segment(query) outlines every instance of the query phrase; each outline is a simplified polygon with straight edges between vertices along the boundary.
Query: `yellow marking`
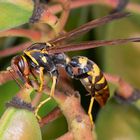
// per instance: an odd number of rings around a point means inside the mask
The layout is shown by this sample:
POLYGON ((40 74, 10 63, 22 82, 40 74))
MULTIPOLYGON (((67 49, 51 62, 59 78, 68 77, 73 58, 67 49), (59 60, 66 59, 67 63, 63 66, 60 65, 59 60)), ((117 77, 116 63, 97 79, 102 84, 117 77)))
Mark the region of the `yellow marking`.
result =
POLYGON ((21 56, 25 62, 27 62, 26 58, 22 55, 21 56))
POLYGON ((54 45, 55 44, 51 44, 48 42, 45 44, 50 47, 53 47, 54 45))
POLYGON ((91 89, 91 85, 90 85, 88 86, 87 87, 87 88, 91 89))
POLYGON ((95 64, 93 65, 93 69, 96 77, 97 76, 100 74, 100 70, 98 66, 95 64))
POLYGON ((93 76, 92 77, 92 84, 95 84, 95 78, 97 77, 93 76))
POLYGON ((78 60, 81 65, 82 68, 86 66, 88 61, 88 58, 84 57, 80 57, 78 60))
POLYGON ((48 54, 48 50, 47 52, 44 48, 42 51, 41 49, 41 53, 43 53, 48 54))
POLYGON ((66 57, 66 63, 67 65, 70 61, 70 58, 66 57))
POLYGON ((95 82, 96 75, 95 74, 93 71, 88 71, 90 72, 86 73, 92 77, 92 84, 96 83, 95 82))
POLYGON ((29 73, 29 71, 28 64, 26 58, 22 55, 21 56, 23 59, 25 67, 24 68, 24 72, 23 72, 26 77, 29 73))
POLYGON ((42 52, 40 50, 34 49, 29 51, 24 50, 24 53, 29 53, 38 52, 42 52))
POLYGON ((83 81, 87 83, 89 83, 89 79, 88 78, 84 78, 83 81))
POLYGON ((50 97, 41 102, 39 104, 35 110, 34 115, 35 113, 35 115, 40 122, 41 118, 38 114, 39 109, 47 102, 52 98, 50 97))
POLYGON ((40 58, 42 59, 41 60, 45 63, 47 63, 47 60, 45 56, 44 56, 40 58))
POLYGON ((54 92, 57 79, 57 77, 55 76, 51 77, 53 78, 53 83, 52 84, 50 96, 54 97, 52 96, 54 96, 54 92))
POLYGON ((95 95, 99 95, 100 94, 96 91, 95 90, 95 95))
POLYGON ((44 68, 42 67, 40 67, 40 73, 39 77, 40 79, 40 83, 39 92, 42 92, 44 81, 44 77, 43 72, 44 68))
POLYGON ((88 113, 92 126, 94 124, 93 121, 92 113, 92 109, 94 101, 94 97, 91 97, 90 103, 88 111, 88 113))
POLYGON ((47 52, 44 48, 43 50, 34 49, 29 51, 24 50, 25 55, 27 53, 31 53, 29 54, 36 52, 38 52, 48 54, 48 50, 47 52))
POLYGON ((105 82, 105 78, 103 76, 100 81, 97 82, 97 84, 103 84, 105 82))
POLYGON ((102 89, 104 90, 108 89, 108 85, 107 85, 102 89))
MULTIPOLYGON (((38 114, 39 109, 47 102, 52 98, 51 97, 52 97, 54 96, 54 92, 57 78, 55 75, 53 78, 52 88, 51 89, 50 97, 43 101, 41 102, 40 103, 37 107, 35 111, 35 115, 38 119, 40 122, 41 118, 38 114)), ((43 70, 42 66, 41 69, 43 70)), ((42 77, 41 74, 40 77, 42 77)), ((40 78, 40 80, 41 80, 41 79, 40 78)))
POLYGON ((94 72, 93 71, 89 71, 87 74, 91 76, 95 76, 94 72))
POLYGON ((24 53, 29 57, 30 57, 33 62, 37 65, 39 65, 35 58, 30 55, 32 54, 29 54, 33 51, 25 51, 24 53))

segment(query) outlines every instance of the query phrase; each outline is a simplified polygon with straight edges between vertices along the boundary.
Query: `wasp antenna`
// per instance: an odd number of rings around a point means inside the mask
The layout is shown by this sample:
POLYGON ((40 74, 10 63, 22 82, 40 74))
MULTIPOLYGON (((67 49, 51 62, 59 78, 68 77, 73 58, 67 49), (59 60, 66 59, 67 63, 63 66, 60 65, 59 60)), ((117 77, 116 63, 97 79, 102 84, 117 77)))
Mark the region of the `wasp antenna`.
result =
POLYGON ((20 88, 22 89, 23 87, 15 77, 15 75, 10 71, 13 70, 11 67, 8 67, 7 69, 9 72, 11 76, 15 81, 20 88))

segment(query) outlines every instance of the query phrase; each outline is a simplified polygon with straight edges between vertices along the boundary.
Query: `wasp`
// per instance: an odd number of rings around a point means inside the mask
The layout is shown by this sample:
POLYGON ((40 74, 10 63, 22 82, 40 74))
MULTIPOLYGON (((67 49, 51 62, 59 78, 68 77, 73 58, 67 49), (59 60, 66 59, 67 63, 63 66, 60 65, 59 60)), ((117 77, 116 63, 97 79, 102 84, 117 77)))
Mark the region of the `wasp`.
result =
MULTIPOLYGON (((12 59, 11 64, 12 69, 17 72, 17 73, 23 82, 28 85, 32 85, 31 79, 30 76, 32 76, 36 78, 36 72, 39 76, 39 83, 40 83, 38 91, 42 93, 44 82, 44 74, 47 74, 51 76, 53 81, 50 93, 51 98, 52 97, 54 96, 55 88, 59 74, 58 69, 59 67, 63 67, 67 74, 72 78, 78 80, 82 81, 81 82, 89 93, 91 97, 91 99, 89 107, 88 112, 91 122, 93 122, 92 116, 91 114, 94 101, 95 100, 100 104, 98 105, 103 106, 106 102, 109 96, 109 90, 107 82, 104 76, 102 71, 100 69, 97 64, 95 64, 91 59, 90 61, 87 57, 81 56, 75 56, 71 58, 65 54, 65 52, 81 50, 98 47, 98 46, 111 45, 116 45, 131 42, 139 42, 140 38, 117 39, 115 40, 107 40, 91 41, 83 43, 78 44, 58 45, 57 44, 67 39, 67 40, 74 37, 78 35, 86 32, 93 28, 124 17, 128 16, 128 13, 113 13, 115 14, 108 15, 102 18, 97 19, 89 22, 81 26, 80 27, 69 32, 61 35, 52 40, 51 39, 48 43, 44 42, 41 42, 33 44, 26 49, 24 50, 22 55, 16 56, 12 59)), ((43 102, 39 107, 46 102, 43 102)))

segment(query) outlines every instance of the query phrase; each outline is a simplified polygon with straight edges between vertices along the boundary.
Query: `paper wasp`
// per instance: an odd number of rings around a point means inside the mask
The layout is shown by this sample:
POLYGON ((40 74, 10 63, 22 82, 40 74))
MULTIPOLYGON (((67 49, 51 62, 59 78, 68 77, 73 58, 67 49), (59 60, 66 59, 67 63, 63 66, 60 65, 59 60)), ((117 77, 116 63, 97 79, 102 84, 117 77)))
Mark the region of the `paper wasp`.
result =
MULTIPOLYGON (((19 76, 25 84, 30 85, 31 85, 31 79, 28 77, 31 75, 36 78, 36 73, 40 74, 39 75, 39 81, 40 85, 38 91, 41 92, 43 88, 44 80, 44 74, 48 74, 52 77, 53 81, 51 89, 50 96, 54 96, 56 82, 59 74, 58 71, 58 67, 63 67, 68 75, 72 78, 76 79, 81 81, 84 86, 91 96, 91 99, 88 112, 89 115, 92 122, 92 117, 91 113, 94 100, 94 99, 102 106, 105 104, 109 96, 109 90, 106 79, 105 78, 99 67, 92 61, 85 57, 81 56, 77 56, 70 58, 63 52, 65 52, 81 50, 92 48, 100 46, 109 45, 107 46, 122 44, 130 42, 140 42, 140 38, 117 39, 115 40, 106 40, 92 41, 78 44, 58 45, 56 44, 66 40, 71 39, 71 38, 86 32, 93 28, 127 16, 130 15, 127 13, 115 13, 89 22, 81 26, 80 27, 69 32, 61 35, 55 39, 51 40, 47 43, 36 43, 30 46, 25 50, 24 49, 23 55, 17 56, 12 59, 11 66, 13 70, 17 72, 19 76)), ((42 104, 40 105, 44 104, 44 102, 39 104, 42 104)))

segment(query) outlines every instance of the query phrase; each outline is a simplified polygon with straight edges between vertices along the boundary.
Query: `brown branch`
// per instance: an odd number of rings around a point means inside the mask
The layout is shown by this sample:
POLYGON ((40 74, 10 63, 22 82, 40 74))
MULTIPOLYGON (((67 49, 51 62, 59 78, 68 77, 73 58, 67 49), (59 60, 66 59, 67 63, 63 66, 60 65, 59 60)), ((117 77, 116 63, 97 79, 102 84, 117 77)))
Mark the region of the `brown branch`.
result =
POLYGON ((66 133, 62 136, 56 139, 57 140, 74 140, 74 138, 72 132, 68 132, 66 133))
POLYGON ((21 37, 25 37, 31 39, 33 41, 39 41, 41 38, 41 33, 37 31, 35 31, 28 29, 10 29, 12 30, 8 30, 6 31, 0 32, 0 37, 10 37, 14 36, 21 37))
MULTIPOLYGON (((40 123, 41 126, 43 126, 57 118, 61 113, 62 112, 65 117, 66 117, 68 124, 69 132, 65 134, 59 138, 58 138, 59 140, 70 139, 70 140, 73 139, 80 140, 84 138, 86 140, 93 140, 95 137, 93 133, 93 127, 91 124, 90 120, 88 116, 82 108, 80 102, 80 95, 74 91, 73 90, 69 84, 68 84, 67 86, 65 82, 65 85, 63 85, 67 87, 68 86, 69 86, 69 91, 67 91, 67 93, 64 91, 62 92, 55 90, 55 94, 53 97, 58 104, 58 106, 60 109, 60 110, 57 108, 50 113, 50 114, 43 118, 41 122, 40 123), (61 112, 60 111, 61 109, 61 112)), ((46 87, 44 87, 44 93, 48 94, 50 93, 50 89, 46 87)), ((61 79, 61 84, 63 83, 61 79)), ((65 91, 65 87, 64 88, 65 91)))
POLYGON ((42 126, 46 125, 51 122, 58 118, 61 114, 62 116, 62 114, 59 108, 57 107, 47 115, 42 118, 40 122, 40 127, 44 127, 42 126))
MULTIPOLYGON (((125 9, 132 12, 139 13, 140 13, 140 5, 137 3, 129 2, 126 7, 125 9)), ((100 2, 99 3, 103 5, 105 4, 106 5, 114 8, 114 6, 115 8, 118 2, 118 0, 103 0, 105 1, 100 0, 100 2)))
POLYGON ((132 86, 133 85, 131 85, 120 77, 119 76, 106 73, 104 74, 108 82, 110 82, 116 85, 117 85, 119 92, 118 92, 120 96, 126 98, 126 99, 130 97, 131 96, 132 96, 134 89, 132 86))
MULTIPOLYGON (((56 102, 57 102, 59 107, 66 118, 67 120, 69 131, 70 132, 72 132, 74 139, 79 140, 83 139, 88 140, 92 140, 96 137, 94 136, 93 135, 93 126, 91 124, 90 120, 88 116, 85 112, 81 106, 79 96, 79 94, 78 94, 73 91, 71 91, 71 93, 66 94, 55 90, 55 94, 54 98, 56 102)), ((46 90, 45 88, 45 93, 49 93, 47 88, 46 90)))
POLYGON ((59 19, 58 17, 57 19, 57 16, 53 15, 52 11, 49 11, 51 10, 47 7, 42 14, 41 19, 40 17, 40 21, 41 21, 48 24, 52 27, 53 31, 52 29, 51 31, 47 33, 47 36, 44 36, 43 40, 46 41, 47 41, 59 35, 63 30, 68 18, 70 10, 69 11, 70 4, 69 0, 54 0, 52 1, 60 3, 60 7, 63 9, 61 14, 59 19))
POLYGON ((53 0, 60 3, 63 10, 62 9, 62 13, 60 17, 59 22, 56 26, 58 27, 56 27, 57 29, 58 34, 59 33, 63 31, 68 18, 70 11, 70 0, 53 0))
MULTIPOLYGON (((119 93, 123 94, 121 96, 125 98, 127 98, 131 96, 133 92, 134 88, 131 86, 133 85, 131 85, 120 77, 119 76, 106 73, 104 73, 105 76, 108 82, 110 82, 114 84, 118 87, 121 92, 119 93)), ((12 78, 9 72, 7 71, 1 71, 0 74, 0 85, 4 84, 5 83, 10 80, 12 80, 12 78)), ((73 88, 69 85, 67 85, 69 84, 65 82, 63 85, 64 85, 64 88, 62 89, 69 89, 66 91, 69 91, 73 88)), ((14 72, 12 73, 16 76, 17 76, 14 72)), ((60 88, 60 83, 59 86, 60 88)))
MULTIPOLYGON (((24 44, 20 45, 16 47, 0 51, 0 57, 3 57, 14 54, 14 53, 22 51, 22 50, 27 47, 29 46, 24 46, 27 44, 24 44)), ((77 1, 72 1, 70 7, 73 8, 77 8, 83 6, 97 3, 102 4, 104 4, 100 2, 102 1, 90 0, 85 1, 83 0, 75 0, 77 1)), ((62 9, 61 5, 54 5, 56 6, 51 6, 49 9, 50 11, 56 13, 56 12, 60 12, 62 9)), ((139 10, 140 8, 140 6, 136 4, 130 3, 129 3, 127 7, 129 7, 131 10, 136 8, 137 9, 139 10)), ((112 6, 116 4, 117 4, 118 1, 116 0, 117 1, 113 0, 115 1, 108 0, 103 1, 104 3, 112 6)), ((46 40, 46 36, 45 39, 42 40, 46 40)))
POLYGON ((5 57, 13 54, 18 53, 30 46, 32 43, 33 42, 27 42, 16 46, 14 46, 10 48, 0 51, 0 57, 5 57))
POLYGON ((42 93, 37 92, 31 103, 33 107, 36 107, 40 101, 42 96, 42 93))
MULTIPOLYGON (((10 80, 12 80, 11 74, 10 75, 9 71, 0 71, 0 85, 4 84, 5 83, 10 80)), ((11 73, 16 74, 15 73, 11 71, 11 73)))
MULTIPOLYGON (((65 116, 67 120, 68 124, 69 132, 59 138, 59 140, 67 139, 74 139, 79 140, 84 139, 91 140, 95 139, 95 135, 93 135, 92 128, 89 118, 82 108, 80 104, 79 95, 77 94, 72 90, 71 89, 71 93, 67 94, 60 92, 56 90, 55 93, 54 99, 56 100, 62 112, 65 116)), ((121 95, 122 96, 126 98, 127 98, 132 95, 128 94, 130 93, 132 94, 133 89, 131 85, 126 82, 118 76, 105 73, 105 76, 108 81, 113 83, 119 86, 119 88, 121 95)), ((60 112, 59 111, 60 110, 56 109, 57 111, 55 111, 51 114, 47 116, 47 117, 43 119, 43 125, 49 122, 58 117, 60 112)), ((47 89, 46 88, 45 93, 49 93, 47 89)))
POLYGON ((40 20, 39 18, 39 22, 48 24, 49 25, 54 29, 55 29, 55 26, 58 21, 59 21, 57 17, 56 15, 55 17, 55 15, 51 13, 49 9, 45 9, 41 15, 40 20))
MULTIPOLYGON (((95 137, 93 133, 93 127, 91 124, 89 117, 85 112, 81 106, 80 100, 80 96, 77 92, 73 91, 73 90, 68 83, 67 87, 68 85, 70 90, 70 87, 71 89, 71 90, 66 92, 66 91, 61 92, 57 90, 55 90, 55 94, 53 97, 58 104, 58 106, 60 109, 60 110, 58 109, 55 110, 45 117, 41 122, 42 125, 40 126, 44 125, 49 122, 57 118, 60 114, 60 112, 58 111, 62 110, 61 111, 66 118, 67 120, 69 132, 65 134, 58 139, 60 140, 65 138, 70 139, 74 139, 79 140, 83 139, 88 140, 93 140, 95 137)), ((50 93, 50 89, 46 87, 44 87, 44 93, 48 94, 50 93)), ((63 86, 63 83, 61 79, 61 83, 63 86)), ((65 88, 64 89, 65 91, 65 88)))
MULTIPOLYGON (((87 1, 83 0, 82 1, 80 0, 74 0, 76 1, 71 1, 70 8, 71 9, 75 9, 81 7, 88 6, 89 5, 98 3, 98 1, 94 0, 85 0, 87 1)), ((55 14, 61 12, 63 9, 60 4, 55 4, 57 5, 50 6, 49 9, 51 12, 55 14)))
MULTIPOLYGON (((109 6, 114 8, 115 7, 117 6, 118 2, 118 0, 85 0, 87 1, 83 0, 73 0, 75 1, 71 1, 70 9, 74 9, 87 6, 90 5, 96 4, 109 6)), ((129 11, 137 13, 140 13, 140 5, 135 3, 129 2, 125 9, 127 9, 129 11)), ((56 5, 50 6, 49 9, 52 13, 56 14, 54 13, 58 13, 62 11, 62 7, 58 4, 56 5)))

